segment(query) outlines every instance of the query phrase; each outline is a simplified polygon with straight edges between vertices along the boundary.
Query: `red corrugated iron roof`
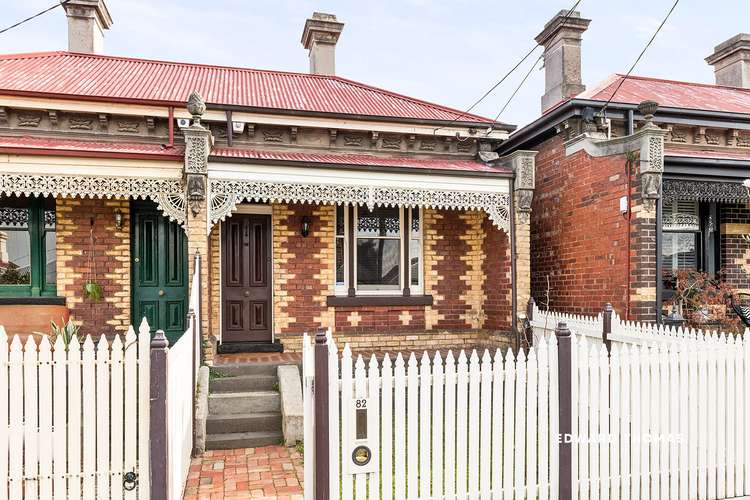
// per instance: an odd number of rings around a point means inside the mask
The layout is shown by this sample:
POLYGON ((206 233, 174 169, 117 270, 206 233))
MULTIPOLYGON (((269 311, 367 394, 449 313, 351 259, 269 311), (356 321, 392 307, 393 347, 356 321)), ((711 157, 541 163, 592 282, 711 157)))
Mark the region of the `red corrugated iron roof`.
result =
POLYGON ((99 99, 120 102, 148 102, 183 106, 192 91, 198 91, 208 104, 227 105, 254 108, 423 120, 474 122, 491 123, 490 119, 398 94, 335 76, 319 75, 181 63, 64 52, 43 52, 0 56, 0 93, 44 95, 99 99))
POLYGON ((492 166, 484 163, 472 160, 440 159, 426 159, 406 157, 384 157, 362 154, 339 154, 296 152, 264 151, 251 149, 229 148, 214 148, 211 153, 212 157, 288 162, 296 162, 308 164, 316 164, 366 166, 402 168, 444 170, 495 173, 512 173, 508 168, 492 166))
POLYGON ((0 153, 24 154, 66 155, 104 157, 153 157, 153 159, 176 160, 184 160, 184 148, 180 146, 168 147, 159 144, 107 142, 76 140, 59 138, 31 137, 27 136, 19 137, 6 137, 0 137, 0 153))
POLYGON ((737 160, 750 161, 750 151, 739 151, 735 150, 731 151, 707 150, 702 149, 700 150, 689 148, 669 146, 665 151, 665 156, 689 158, 714 159, 725 160, 737 160))
MULTIPOLYGON (((629 76, 624 82, 613 99, 615 102, 636 104, 645 100, 653 100, 663 107, 670 107, 741 113, 750 113, 750 89, 669 80, 634 76, 629 76)), ((608 100, 624 76, 618 74, 612 76, 595 87, 576 96, 579 99, 608 100)))

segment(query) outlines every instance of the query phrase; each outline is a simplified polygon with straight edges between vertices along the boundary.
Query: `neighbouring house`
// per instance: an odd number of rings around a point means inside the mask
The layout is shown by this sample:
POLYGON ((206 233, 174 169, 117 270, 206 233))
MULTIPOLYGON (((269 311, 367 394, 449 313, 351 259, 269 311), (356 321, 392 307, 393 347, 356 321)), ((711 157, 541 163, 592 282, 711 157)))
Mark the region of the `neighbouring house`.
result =
POLYGON ((117 332, 146 316, 151 326, 175 338, 185 329, 186 303, 195 255, 201 255, 202 333, 209 362, 218 347, 221 352, 266 349, 300 350, 302 332, 330 327, 337 339, 350 342, 355 349, 414 348, 508 343, 529 295, 529 211, 533 193, 535 152, 517 150, 503 156, 494 153, 514 127, 335 76, 335 47, 344 26, 332 15, 315 13, 305 24, 301 42, 309 52, 310 74, 166 62, 101 55, 103 33, 113 22, 103 0, 72 0, 65 4, 69 26, 69 52, 0 55, 0 320, 12 333, 48 329, 47 321, 69 314, 87 334, 117 332))
POLYGON ((567 17, 565 10, 554 17, 536 39, 544 48, 546 80, 541 117, 516 132, 496 150, 503 156, 519 150, 536 150, 536 190, 532 206, 532 296, 555 310, 579 313, 596 313, 607 300, 620 315, 633 320, 660 321, 674 292, 675 276, 681 270, 703 271, 712 275, 724 269, 724 278, 733 288, 747 291, 750 287, 750 196, 741 183, 750 176, 750 35, 741 34, 717 46, 706 61, 715 68, 716 85, 709 85, 618 74, 587 91, 581 81, 581 38, 590 23, 576 12, 567 17))

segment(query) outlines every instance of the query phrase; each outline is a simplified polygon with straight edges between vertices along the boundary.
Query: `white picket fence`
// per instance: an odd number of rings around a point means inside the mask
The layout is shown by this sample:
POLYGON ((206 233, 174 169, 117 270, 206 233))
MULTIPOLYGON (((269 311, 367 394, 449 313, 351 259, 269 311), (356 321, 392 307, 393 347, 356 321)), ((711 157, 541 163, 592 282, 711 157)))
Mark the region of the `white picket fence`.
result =
MULTIPOLYGON (((611 324, 611 331, 606 337, 611 344, 618 343, 633 345, 645 345, 651 347, 658 347, 664 345, 678 345, 684 342, 705 340, 710 335, 719 335, 715 332, 705 331, 684 327, 674 327, 660 324, 624 320, 613 310, 611 324)), ((603 341, 604 318, 602 313, 595 315, 584 315, 564 313, 540 309, 534 304, 530 323, 534 331, 534 341, 543 336, 548 340, 554 336, 555 329, 560 322, 564 322, 573 334, 581 337, 581 340, 595 346, 601 345, 603 341)))
POLYGON ((593 347, 579 336, 573 340, 573 431, 574 441, 573 452, 574 498, 709 499, 724 499, 750 495, 750 431, 747 424, 750 407, 750 339, 708 334, 704 339, 663 344, 657 348, 614 342, 610 356, 604 346, 593 347))
POLYGON ((0 325, 0 500, 147 500, 151 497, 150 442, 150 413, 152 376, 167 380, 167 473, 168 499, 181 500, 190 464, 193 441, 193 409, 195 389, 195 373, 199 362, 200 281, 198 271, 201 262, 197 259, 189 305, 194 314, 189 316, 187 330, 167 352, 167 373, 151 374, 150 369, 150 327, 144 318, 137 335, 131 325, 124 339, 116 334, 111 342, 103 335, 96 343, 89 335, 81 340, 74 336, 67 347, 60 336, 52 346, 47 337, 40 337, 38 344, 30 335, 24 345, 17 335, 10 342, 4 329, 0 325), (123 483, 128 472, 133 472, 135 481, 123 483))
MULTIPOLYGON (((543 342, 516 358, 512 351, 472 352, 469 357, 462 351, 456 357, 449 351, 444 361, 438 351, 431 359, 425 352, 419 362, 413 353, 406 360, 400 353, 393 358, 387 355, 380 361, 373 356, 367 362, 360 357, 354 359, 347 344, 340 357, 333 340, 328 339, 330 459, 330 498, 386 499, 471 498, 490 498, 545 499, 556 498, 557 484, 557 345, 543 342), (354 449, 363 443, 374 452, 366 472, 360 472, 351 459, 354 449), (356 405, 364 399, 367 406, 367 439, 357 439, 356 405)), ((309 338, 305 335, 303 360, 305 409, 305 497, 312 500, 314 481, 325 480, 314 472, 314 433, 313 408, 314 351, 309 338)))
POLYGON ((117 499, 149 499, 149 328, 144 320, 137 336, 131 326, 124 339, 118 334, 110 343, 103 335, 96 344, 89 335, 81 341, 74 336, 67 348, 59 336, 53 347, 45 336, 37 344, 31 335, 23 345, 16 335, 9 344, 5 329, 0 325, 0 479, 0 500, 46 500, 110 498, 117 499), (123 480, 126 472, 136 472, 139 482, 131 492, 124 489, 123 480))
POLYGON ((184 333, 167 352, 167 423, 168 463, 167 467, 168 481, 168 499, 181 500, 190 467, 193 444, 193 413, 195 393, 197 381, 196 373, 200 363, 200 328, 200 256, 196 255, 189 302, 188 326, 184 333))
MULTIPOLYGON (((541 335, 527 354, 472 352, 468 359, 465 353, 415 357, 353 358, 347 344, 340 355, 329 332, 327 346, 328 380, 327 422, 315 422, 315 347, 305 335, 303 358, 305 421, 305 497, 312 500, 316 481, 327 481, 331 499, 405 499, 472 498, 557 499, 559 489, 559 421, 558 366, 566 366, 558 358, 557 339, 541 335), (330 434, 328 448, 330 471, 327 478, 315 472, 316 428, 327 424, 330 434), (360 445, 373 451, 369 464, 355 465, 352 456, 360 445)), ((664 342, 613 342, 611 354, 603 344, 581 334, 571 337, 571 371, 571 393, 562 398, 572 402, 572 471, 573 499, 727 499, 750 495, 750 430, 746 424, 750 407, 750 338, 682 331, 683 337, 664 342)), ((663 335, 663 331, 655 329, 627 335, 663 335)))

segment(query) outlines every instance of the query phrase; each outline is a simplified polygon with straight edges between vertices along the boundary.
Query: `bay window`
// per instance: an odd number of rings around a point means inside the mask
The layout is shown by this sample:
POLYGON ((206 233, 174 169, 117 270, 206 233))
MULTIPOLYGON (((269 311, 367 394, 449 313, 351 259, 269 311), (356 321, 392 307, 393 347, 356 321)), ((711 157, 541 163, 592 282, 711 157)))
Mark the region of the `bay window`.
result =
POLYGON ((335 281, 336 296, 371 295, 408 296, 423 293, 422 233, 420 208, 389 207, 381 206, 371 209, 362 206, 352 207, 338 206, 336 211, 335 234, 335 281))
POLYGON ((56 292, 55 202, 53 198, 8 196, 0 198, 0 297, 17 297, 54 296, 56 292))

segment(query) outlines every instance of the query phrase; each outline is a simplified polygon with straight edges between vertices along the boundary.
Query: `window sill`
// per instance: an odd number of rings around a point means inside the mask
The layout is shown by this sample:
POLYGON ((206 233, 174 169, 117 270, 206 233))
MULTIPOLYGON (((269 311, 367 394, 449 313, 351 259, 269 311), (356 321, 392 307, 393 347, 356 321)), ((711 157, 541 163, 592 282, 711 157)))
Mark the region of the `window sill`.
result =
POLYGON ((0 297, 0 306, 5 305, 57 305, 66 306, 66 297, 0 297))
POLYGON ((419 295, 411 296, 393 295, 389 296, 375 295, 354 296, 356 297, 342 296, 327 296, 327 306, 332 307, 346 307, 369 306, 431 306, 434 298, 430 295, 419 295))

